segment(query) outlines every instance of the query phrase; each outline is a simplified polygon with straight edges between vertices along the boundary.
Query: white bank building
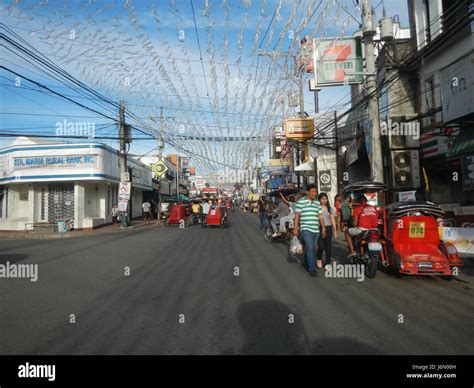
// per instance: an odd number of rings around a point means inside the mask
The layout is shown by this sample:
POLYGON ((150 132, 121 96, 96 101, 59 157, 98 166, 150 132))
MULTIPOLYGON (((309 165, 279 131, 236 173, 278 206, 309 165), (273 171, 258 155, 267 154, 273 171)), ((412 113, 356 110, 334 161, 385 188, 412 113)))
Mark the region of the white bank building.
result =
MULTIPOLYGON (((59 221, 69 221, 78 230, 95 228, 112 221, 111 209, 118 201, 118 189, 120 178, 118 159, 118 151, 108 146, 97 143, 81 143, 77 144, 44 142, 20 136, 9 147, 0 149, 0 231, 22 231, 45 225, 53 226, 59 221)), ((152 172, 147 166, 136 160, 128 158, 128 165, 133 184, 131 199, 131 217, 141 216, 143 192, 152 189, 152 172)))

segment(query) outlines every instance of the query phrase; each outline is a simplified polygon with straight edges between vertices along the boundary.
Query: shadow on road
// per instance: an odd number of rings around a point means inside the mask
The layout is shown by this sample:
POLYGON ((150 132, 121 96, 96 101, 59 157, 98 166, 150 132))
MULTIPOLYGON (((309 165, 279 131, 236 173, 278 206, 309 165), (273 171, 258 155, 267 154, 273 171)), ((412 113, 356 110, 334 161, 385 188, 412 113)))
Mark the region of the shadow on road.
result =
MULTIPOLYGON (((380 350, 353 339, 342 337, 323 337, 313 340, 309 339, 302 323, 302 315, 280 302, 269 300, 260 300, 241 304, 237 312, 237 319, 243 331, 245 344, 237 353, 245 355, 294 355, 323 354, 327 355, 338 354, 383 354, 380 350), (290 323, 293 314, 294 322, 290 323)), ((227 350, 224 354, 235 354, 235 352, 227 350)))
POLYGON ((16 264, 14 263, 20 262, 28 258, 29 256, 25 254, 10 254, 8 255, 0 255, 0 264, 5 264, 8 262, 12 263, 10 264, 16 264))

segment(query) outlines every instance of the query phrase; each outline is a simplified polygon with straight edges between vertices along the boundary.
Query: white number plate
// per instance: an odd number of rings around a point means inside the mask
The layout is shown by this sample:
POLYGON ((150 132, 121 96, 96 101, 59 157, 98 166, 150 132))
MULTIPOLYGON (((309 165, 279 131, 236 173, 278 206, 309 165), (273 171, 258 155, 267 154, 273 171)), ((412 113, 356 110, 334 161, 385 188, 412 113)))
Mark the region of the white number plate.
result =
POLYGON ((381 243, 369 243, 368 246, 369 251, 381 251, 383 250, 382 245, 381 243))

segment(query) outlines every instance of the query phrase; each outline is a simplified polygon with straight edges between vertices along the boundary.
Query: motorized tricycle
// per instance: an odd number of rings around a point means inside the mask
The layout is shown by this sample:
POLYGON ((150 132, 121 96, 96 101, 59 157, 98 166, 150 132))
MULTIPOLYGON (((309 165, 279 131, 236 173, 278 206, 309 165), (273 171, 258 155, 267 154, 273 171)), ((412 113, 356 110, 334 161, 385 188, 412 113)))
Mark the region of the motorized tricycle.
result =
POLYGON ((450 278, 458 273, 459 269, 463 264, 454 245, 441 240, 439 234, 439 226, 442 221, 444 213, 440 208, 431 202, 417 201, 392 203, 387 206, 388 224, 386 251, 387 265, 394 266, 401 274, 420 275, 438 275, 450 278))
POLYGON ((225 206, 212 206, 209 210, 207 215, 203 219, 200 225, 204 228, 208 226, 212 226, 229 227, 230 223, 228 212, 225 206))
MULTIPOLYGON (((267 216, 267 224, 264 233, 264 239, 268 242, 274 243, 277 242, 283 242, 289 245, 290 241, 293 236, 293 227, 294 229, 293 221, 286 222, 286 232, 273 237, 274 232, 272 227, 270 223, 278 217, 278 215, 270 212, 267 216)), ((268 193, 268 196, 278 198, 281 200, 282 196, 286 198, 299 192, 299 189, 280 189, 268 193)), ((279 224, 276 225, 279 226, 279 224)))
POLYGON ((386 262, 384 248, 385 239, 383 238, 386 222, 386 213, 384 208, 386 195, 388 188, 385 184, 378 182, 364 181, 349 185, 344 188, 343 193, 350 193, 356 198, 360 195, 365 195, 369 204, 376 207, 379 217, 379 227, 370 229, 349 228, 349 232, 352 236, 352 230, 355 230, 358 234, 352 238, 357 255, 351 258, 353 264, 363 265, 365 276, 369 278, 375 278, 379 263, 386 262))
POLYGON ((180 226, 182 225, 186 227, 189 226, 190 222, 191 213, 191 209, 189 204, 176 204, 171 206, 169 217, 166 221, 166 226, 180 226))

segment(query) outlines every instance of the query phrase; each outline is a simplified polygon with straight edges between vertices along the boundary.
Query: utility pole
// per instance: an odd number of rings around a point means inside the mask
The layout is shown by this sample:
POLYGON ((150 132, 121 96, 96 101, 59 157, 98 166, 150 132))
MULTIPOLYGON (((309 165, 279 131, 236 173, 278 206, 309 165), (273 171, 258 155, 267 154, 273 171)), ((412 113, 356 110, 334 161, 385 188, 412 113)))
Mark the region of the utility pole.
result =
POLYGON ((366 88, 369 96, 368 107, 368 114, 371 125, 371 134, 366 133, 366 136, 371 136, 372 148, 372 163, 371 180, 384 182, 381 142, 379 116, 379 108, 376 75, 375 64, 374 43, 373 38, 376 33, 375 22, 375 13, 372 7, 370 0, 362 0, 362 7, 363 34, 365 53, 366 81, 366 88))
MULTIPOLYGON (((319 192, 319 183, 318 172, 317 159, 316 154, 317 156, 318 152, 316 152, 313 163, 314 177, 314 182, 316 185, 319 192)), ((320 90, 320 88, 316 87, 313 92, 314 94, 315 117, 315 122, 317 118, 316 116, 319 112, 319 96, 318 94, 320 90)), ((315 149, 317 150, 317 143, 315 140, 314 145, 315 149)))
POLYGON ((179 202, 179 164, 180 166, 179 160, 179 156, 180 155, 176 154, 176 192, 177 202, 179 202))
MULTIPOLYGON (((158 157, 158 162, 162 160, 163 158, 164 141, 163 137, 164 123, 165 118, 166 120, 170 119, 173 120, 176 118, 172 116, 166 116, 166 118, 163 114, 163 107, 160 107, 160 115, 158 118, 154 117, 149 117, 154 121, 156 121, 156 119, 159 119, 160 125, 159 129, 158 148, 158 152, 157 159, 158 157)), ((161 219, 161 191, 159 194, 159 199, 157 213, 157 224, 161 223, 160 217, 161 219)), ((161 181, 160 183, 160 189, 161 187, 161 181)))
MULTIPOLYGON (((129 182, 131 183, 131 178, 127 166, 127 153, 126 148, 129 141, 128 136, 129 132, 127 126, 125 122, 125 106, 123 101, 121 100, 119 110, 119 129, 120 145, 119 160, 120 178, 122 183, 129 182)), ((126 229, 129 225, 129 200, 127 200, 127 206, 126 211, 121 213, 121 227, 126 229)), ((133 190, 130 187, 130 196, 133 190)))

